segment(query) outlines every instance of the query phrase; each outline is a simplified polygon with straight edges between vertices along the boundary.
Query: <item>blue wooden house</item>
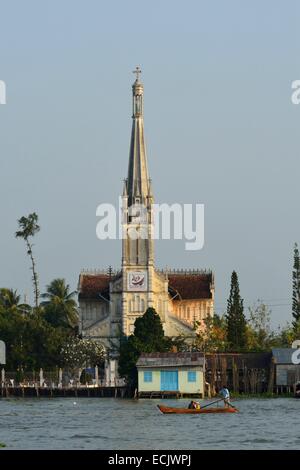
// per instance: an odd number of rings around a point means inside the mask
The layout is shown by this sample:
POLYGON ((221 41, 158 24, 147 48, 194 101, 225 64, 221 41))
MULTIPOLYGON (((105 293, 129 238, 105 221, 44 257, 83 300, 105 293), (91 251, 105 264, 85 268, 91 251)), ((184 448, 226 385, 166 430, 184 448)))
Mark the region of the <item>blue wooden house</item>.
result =
POLYGON ((205 375, 205 363, 203 353, 185 352, 180 353, 151 353, 141 355, 137 363, 138 375, 138 393, 140 397, 153 396, 166 396, 175 395, 204 397, 205 375))

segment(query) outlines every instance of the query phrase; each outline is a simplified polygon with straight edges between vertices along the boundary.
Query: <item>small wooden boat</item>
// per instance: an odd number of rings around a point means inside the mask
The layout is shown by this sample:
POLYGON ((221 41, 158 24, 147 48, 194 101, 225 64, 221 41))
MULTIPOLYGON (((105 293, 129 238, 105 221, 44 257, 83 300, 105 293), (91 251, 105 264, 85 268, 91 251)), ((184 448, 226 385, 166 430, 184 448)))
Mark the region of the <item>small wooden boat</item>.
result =
POLYGON ((164 414, 192 414, 225 413, 234 413, 238 412, 238 409, 230 407, 215 407, 209 408, 209 407, 201 409, 189 409, 187 408, 169 407, 161 405, 157 405, 160 411, 164 414))

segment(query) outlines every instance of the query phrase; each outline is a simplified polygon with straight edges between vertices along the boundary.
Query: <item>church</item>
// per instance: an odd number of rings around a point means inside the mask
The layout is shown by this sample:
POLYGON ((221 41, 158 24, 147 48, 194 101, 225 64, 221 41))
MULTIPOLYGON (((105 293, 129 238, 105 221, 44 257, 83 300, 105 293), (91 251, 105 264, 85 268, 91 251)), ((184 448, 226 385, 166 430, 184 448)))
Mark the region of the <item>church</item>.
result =
POLYGON ((132 86, 132 126, 127 177, 124 182, 122 201, 122 228, 123 232, 121 269, 115 272, 111 270, 85 271, 80 272, 78 290, 79 294, 80 332, 83 337, 93 339, 99 342, 107 349, 117 351, 121 333, 127 336, 133 334, 135 320, 144 314, 148 307, 153 307, 160 316, 166 336, 183 336, 193 338, 195 334, 195 321, 201 327, 205 318, 214 314, 214 277, 211 271, 197 269, 163 270, 157 269, 154 261, 153 212, 154 199, 148 169, 144 132, 144 88, 140 78, 141 71, 138 66, 135 72, 137 77, 132 86), (132 208, 144 207, 144 216, 139 218, 133 216, 132 208), (129 234, 133 231, 149 236, 133 237, 129 234))

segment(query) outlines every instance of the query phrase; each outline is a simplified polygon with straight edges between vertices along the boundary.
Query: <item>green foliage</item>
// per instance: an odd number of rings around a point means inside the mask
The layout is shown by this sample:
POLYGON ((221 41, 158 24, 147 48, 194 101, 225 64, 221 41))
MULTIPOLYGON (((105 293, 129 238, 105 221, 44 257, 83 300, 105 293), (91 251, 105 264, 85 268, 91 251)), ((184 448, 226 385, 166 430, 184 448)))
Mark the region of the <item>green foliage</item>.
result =
POLYGON ((225 352, 228 346, 227 341, 226 320, 224 316, 219 316, 216 314, 213 316, 208 316, 204 321, 204 326, 197 334, 196 339, 193 345, 193 349, 204 352, 225 352))
POLYGON ((69 286, 65 284, 64 280, 55 280, 47 289, 48 301, 44 305, 34 309, 26 304, 20 304, 20 296, 12 289, 0 288, 0 337, 6 344, 6 355, 7 363, 6 368, 12 370, 36 370, 42 367, 51 369, 57 366, 62 366, 64 361, 61 353, 63 346, 69 342, 74 335, 74 327, 77 323, 78 319, 75 299, 73 299, 74 293, 69 293, 69 286))
POLYGON ((259 301, 253 307, 249 307, 249 320, 247 324, 247 329, 246 333, 247 337, 247 345, 249 351, 269 351, 273 346, 275 339, 275 335, 271 328, 270 324, 271 316, 271 310, 263 303, 259 301))
POLYGON ((16 383, 20 383, 23 382, 24 378, 24 373, 23 369, 18 369, 16 373, 15 378, 16 383))
POLYGON ((128 337, 122 336, 120 343, 119 372, 120 376, 125 377, 128 383, 133 386, 137 386, 137 374, 136 363, 139 357, 142 353, 161 352, 168 352, 172 347, 172 340, 164 336, 164 333, 161 321, 159 316, 153 308, 148 308, 144 315, 136 320, 134 334, 128 337))
POLYGON ((64 344, 61 350, 62 364, 70 368, 81 368, 91 366, 91 367, 96 366, 103 364, 105 357, 105 353, 104 349, 102 345, 92 340, 82 339, 78 337, 73 337, 68 341, 64 344))
POLYGON ((139 357, 145 348, 145 347, 133 334, 127 338, 125 336, 121 338, 120 345, 118 368, 121 377, 125 377, 128 384, 132 386, 136 386, 137 382, 137 374, 136 363, 139 357))
POLYGON ((294 247, 294 260, 292 278, 292 287, 293 287, 292 306, 293 326, 295 330, 299 327, 300 319, 300 260, 298 247, 297 242, 294 247))
POLYGON ((39 296, 38 275, 35 266, 35 260, 33 255, 32 244, 29 239, 32 238, 40 231, 40 227, 38 224, 38 216, 36 213, 28 214, 28 217, 22 217, 18 220, 19 230, 15 232, 16 238, 21 238, 25 241, 27 249, 27 253, 31 260, 31 269, 33 274, 32 278, 34 289, 35 304, 35 308, 38 308, 39 304, 39 296))
POLYGON ((33 236, 40 231, 40 227, 38 224, 38 215, 35 213, 31 213, 26 217, 22 217, 18 220, 19 230, 17 231, 16 232, 15 236, 21 238, 25 239, 23 240, 27 240, 31 237, 35 237, 33 236))
POLYGON ((88 383, 88 384, 92 383, 92 379, 93 379, 91 374, 89 373, 84 369, 81 374, 80 377, 80 382, 81 384, 85 384, 88 383))
POLYGON ((78 324, 78 314, 76 301, 73 299, 76 294, 76 291, 70 293, 70 286, 62 279, 58 278, 53 280, 47 287, 45 293, 41 296, 44 300, 41 304, 44 309, 44 316, 46 321, 55 327, 61 327, 73 330, 78 324))
POLYGON ((234 351, 241 351, 246 349, 247 345, 246 324, 246 320, 243 309, 243 300, 240 295, 239 288, 238 278, 237 274, 234 270, 231 277, 231 286, 229 298, 227 304, 227 313, 226 317, 227 323, 227 339, 230 349, 234 351))
POLYGON ((153 351, 161 351, 168 350, 169 345, 164 335, 163 327, 159 316, 154 308, 148 308, 144 315, 141 317, 136 319, 135 324, 134 336, 143 344, 149 349, 149 348, 153 351))
POLYGON ((292 343, 296 340, 300 338, 300 323, 298 323, 293 326, 288 323, 287 323, 285 327, 280 327, 274 335, 274 338, 272 342, 272 347, 275 347, 290 348, 292 343))
POLYGON ((3 306, 0 310, 0 338, 6 343, 7 353, 7 369, 14 370, 21 368, 25 370, 39 369, 41 367, 46 368, 50 368, 61 365, 61 359, 60 350, 69 337, 70 333, 66 330, 61 328, 55 328, 50 325, 44 320, 42 311, 39 309, 30 314, 25 315, 18 310, 4 309, 3 306))
POLYGON ((31 308, 29 305, 25 304, 20 304, 20 296, 16 293, 18 292, 11 289, 5 288, 0 288, 0 305, 4 310, 8 310, 12 312, 19 312, 24 314, 28 314, 31 312, 31 308))

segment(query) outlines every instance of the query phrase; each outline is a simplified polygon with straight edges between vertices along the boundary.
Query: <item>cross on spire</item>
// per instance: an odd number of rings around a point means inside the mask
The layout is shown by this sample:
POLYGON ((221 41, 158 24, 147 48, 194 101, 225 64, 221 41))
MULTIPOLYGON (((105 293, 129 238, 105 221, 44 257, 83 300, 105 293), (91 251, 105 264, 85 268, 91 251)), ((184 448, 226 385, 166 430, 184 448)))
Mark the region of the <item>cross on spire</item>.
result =
POLYGON ((134 69, 133 73, 136 74, 136 78, 137 82, 139 80, 139 76, 142 72, 139 66, 137 66, 135 70, 134 69))

